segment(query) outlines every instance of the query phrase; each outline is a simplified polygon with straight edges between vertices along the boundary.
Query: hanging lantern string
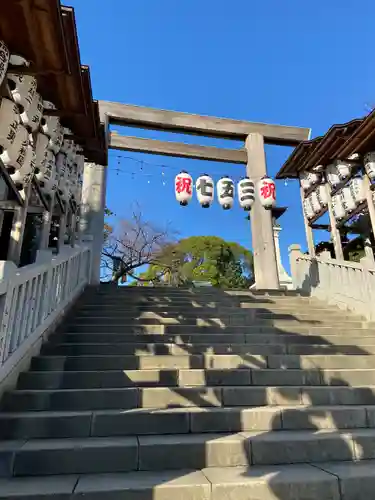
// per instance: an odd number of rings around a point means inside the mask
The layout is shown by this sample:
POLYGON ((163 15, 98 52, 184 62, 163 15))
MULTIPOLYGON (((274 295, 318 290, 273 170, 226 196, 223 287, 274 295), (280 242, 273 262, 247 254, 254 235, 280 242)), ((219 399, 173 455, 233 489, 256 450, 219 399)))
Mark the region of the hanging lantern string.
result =
MULTIPOLYGON (((147 177, 159 177, 160 173, 156 172, 152 173, 148 173, 144 172, 143 167, 144 165, 155 167, 160 167, 168 170, 176 170, 175 166, 154 163, 146 162, 130 156, 116 156, 117 162, 117 168, 112 168, 117 174, 120 173, 130 175, 133 177, 141 175, 147 177), (120 162, 123 159, 127 159, 135 162, 140 164, 140 171, 128 171, 124 170, 120 162)), ((175 172, 164 172, 164 170, 160 172, 166 182, 167 175, 175 176, 175 172)), ((234 176, 230 176, 234 182, 238 182, 244 177, 236 175, 234 176)), ((214 172, 212 175, 214 176, 223 177, 223 172, 214 172)), ((199 175, 198 173, 195 175, 199 175)))

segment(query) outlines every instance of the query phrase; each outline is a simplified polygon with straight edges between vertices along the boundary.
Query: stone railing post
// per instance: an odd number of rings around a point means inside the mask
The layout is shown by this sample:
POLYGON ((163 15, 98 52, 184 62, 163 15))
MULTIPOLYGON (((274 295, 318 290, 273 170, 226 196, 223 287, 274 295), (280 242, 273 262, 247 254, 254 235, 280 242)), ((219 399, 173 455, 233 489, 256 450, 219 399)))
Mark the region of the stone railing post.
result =
POLYGON ((298 259, 302 254, 301 250, 301 246, 298 244, 292 244, 288 249, 289 253, 289 257, 291 273, 292 280, 294 289, 299 289, 300 287, 298 272, 298 259))

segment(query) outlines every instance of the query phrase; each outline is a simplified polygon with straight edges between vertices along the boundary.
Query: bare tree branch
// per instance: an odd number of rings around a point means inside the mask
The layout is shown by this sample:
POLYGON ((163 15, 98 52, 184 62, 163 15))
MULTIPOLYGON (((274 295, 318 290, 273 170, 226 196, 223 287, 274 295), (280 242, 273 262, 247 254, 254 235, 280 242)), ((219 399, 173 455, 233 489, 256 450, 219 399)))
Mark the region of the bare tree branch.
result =
POLYGON ((102 272, 108 279, 109 269, 111 272, 112 280, 116 281, 125 275, 144 265, 156 263, 157 259, 163 248, 175 242, 177 234, 168 223, 165 228, 159 228, 151 222, 145 219, 139 208, 132 214, 131 220, 121 220, 117 228, 113 229, 111 233, 107 235, 102 252, 102 272))

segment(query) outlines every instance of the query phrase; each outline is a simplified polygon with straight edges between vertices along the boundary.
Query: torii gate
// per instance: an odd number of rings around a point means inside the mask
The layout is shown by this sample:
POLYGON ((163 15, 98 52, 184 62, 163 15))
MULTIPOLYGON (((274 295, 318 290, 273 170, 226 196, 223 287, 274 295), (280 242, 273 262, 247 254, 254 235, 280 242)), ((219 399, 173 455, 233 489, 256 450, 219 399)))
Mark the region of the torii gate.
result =
MULTIPOLYGON (((137 152, 241 164, 246 164, 246 173, 256 183, 267 173, 264 144, 289 146, 293 147, 310 138, 310 129, 289 126, 275 125, 196 115, 173 111, 167 111, 112 102, 99 101, 100 118, 105 128, 105 134, 108 148, 137 152), (210 137, 243 140, 246 146, 242 149, 227 149, 123 136, 109 133, 110 124, 135 127, 146 129, 168 131, 210 137)), ((91 163, 86 163, 83 185, 81 228, 83 236, 93 240, 92 283, 100 283, 100 263, 103 233, 107 167, 91 163)), ((256 197, 252 210, 251 223, 256 289, 279 289, 279 282, 271 212, 264 209, 256 197)))

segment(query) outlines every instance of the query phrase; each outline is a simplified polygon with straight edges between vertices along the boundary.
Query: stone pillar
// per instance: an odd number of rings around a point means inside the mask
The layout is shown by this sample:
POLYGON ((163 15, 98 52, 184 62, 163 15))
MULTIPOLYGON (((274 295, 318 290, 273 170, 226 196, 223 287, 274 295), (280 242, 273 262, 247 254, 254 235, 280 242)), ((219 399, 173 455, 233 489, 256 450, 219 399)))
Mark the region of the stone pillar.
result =
POLYGON ((291 278, 284 269, 281 258, 279 238, 279 233, 283 229, 275 224, 273 228, 274 233, 274 237, 276 254, 278 270, 279 282, 281 288, 292 289, 293 287, 293 283, 291 278))
MULTIPOLYGON (((279 289, 279 281, 273 230, 272 215, 271 210, 267 210, 262 206, 258 196, 256 194, 251 213, 251 219, 252 241, 254 261, 255 285, 255 289, 279 289)), ((254 182, 256 186, 261 178, 267 174, 264 146, 264 140, 262 135, 258 133, 253 133, 248 136, 245 143, 248 157, 247 166, 247 174, 254 182)))
POLYGON ((82 236, 82 241, 92 241, 91 279, 90 283, 95 285, 100 283, 100 273, 101 255, 103 243, 104 214, 106 193, 107 167, 105 166, 92 163, 85 163, 82 192, 82 201, 80 221, 80 232, 82 236))
POLYGON ((294 289, 298 290, 300 285, 299 281, 298 272, 298 267, 297 263, 298 259, 302 256, 302 253, 300 245, 296 244, 294 244, 289 247, 289 256, 291 273, 292 277, 293 287, 294 289))

